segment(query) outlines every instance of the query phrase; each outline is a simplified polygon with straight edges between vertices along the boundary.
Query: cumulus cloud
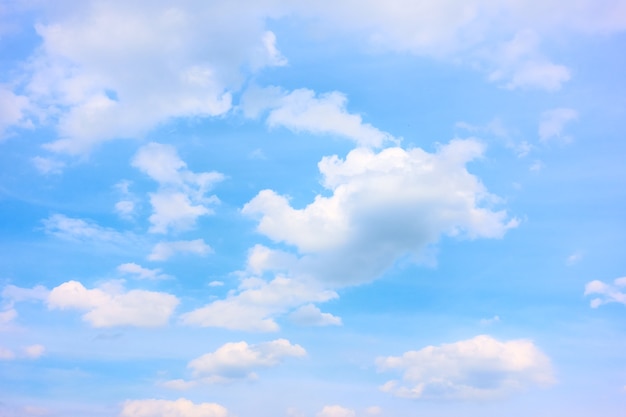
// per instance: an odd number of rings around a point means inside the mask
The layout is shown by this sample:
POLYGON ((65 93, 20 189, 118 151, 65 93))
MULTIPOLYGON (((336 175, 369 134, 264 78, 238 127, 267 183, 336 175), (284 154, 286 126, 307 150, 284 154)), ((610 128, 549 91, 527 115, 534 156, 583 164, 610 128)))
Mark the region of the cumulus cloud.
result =
POLYGON ((312 304, 308 304, 299 308, 290 314, 289 317, 294 323, 304 326, 317 326, 338 325, 342 325, 342 321, 340 317, 335 316, 329 313, 323 313, 319 308, 312 304))
POLYGON ((159 191, 150 194, 150 201, 153 208, 153 213, 149 219, 152 225, 148 231, 155 233, 166 233, 170 230, 187 230, 193 228, 198 217, 211 214, 213 210, 207 206, 218 203, 219 199, 214 195, 206 196, 207 192, 218 182, 224 178, 222 174, 215 172, 209 172, 195 173, 187 169, 187 165, 178 155, 174 146, 152 142, 139 149, 131 164, 159 183, 159 191))
POLYGON ((538 131, 540 139, 543 143, 550 140, 559 140, 563 142, 567 142, 571 141, 571 137, 563 134, 563 130, 566 124, 578 118, 578 114, 575 110, 568 108, 556 108, 544 112, 542 115, 538 131))
POLYGON ((83 320, 98 328, 104 327, 123 326, 152 327, 166 325, 179 301, 175 296, 166 293, 140 290, 125 290, 120 282, 111 281, 97 288, 87 289, 78 281, 68 281, 52 289, 47 299, 47 304, 50 309, 69 309, 87 311, 83 316, 83 320))
POLYGON ((159 280, 172 278, 171 276, 162 273, 162 270, 157 268, 153 269, 145 268, 135 263, 126 263, 118 266, 117 269, 120 272, 132 276, 137 279, 159 280))
POLYGON ((397 397, 420 399, 481 399, 501 396, 533 385, 547 386, 555 382, 549 358, 529 340, 516 340, 501 342, 489 336, 481 335, 471 339, 438 346, 429 346, 417 351, 409 351, 398 357, 379 357, 376 362, 380 372, 394 371, 402 373, 402 381, 390 380, 381 387, 382 391, 391 393, 397 397))
POLYGON ((187 381, 180 379, 168 381, 162 385, 172 389, 183 390, 194 386, 198 383, 223 383, 243 379, 254 379, 258 378, 256 371, 277 366, 290 357, 300 358, 306 356, 306 350, 299 345, 290 343, 287 339, 278 339, 273 341, 250 345, 244 341, 233 343, 227 343, 220 347, 215 352, 208 353, 190 361, 187 366, 192 372, 193 380, 187 381))
POLYGON ((278 87, 251 87, 242 98, 242 111, 249 117, 257 117, 261 112, 269 111, 266 122, 269 127, 284 127, 295 132, 304 132, 316 134, 328 134, 347 138, 362 146, 380 147, 387 142, 395 140, 390 134, 382 131, 369 124, 363 122, 361 116, 357 114, 349 113, 346 108, 347 100, 345 95, 336 91, 320 95, 316 95, 314 91, 307 89, 298 89, 288 93, 278 87))
POLYGON ((178 253, 184 253, 193 254, 201 256, 204 256, 213 252, 210 246, 205 243, 203 239, 196 239, 194 240, 187 240, 164 242, 157 243, 153 248, 151 253, 149 254, 148 259, 152 261, 164 261, 178 253))
POLYGON ((304 280, 278 276, 269 282, 259 278, 253 278, 243 279, 237 291, 232 292, 224 299, 215 301, 205 306, 182 315, 181 319, 184 324, 208 327, 220 327, 237 330, 260 331, 264 332, 280 330, 274 318, 289 311, 293 308, 309 302, 323 302, 339 296, 333 291, 322 289, 318 283, 304 280))
POLYGON ((338 405, 328 405, 323 407, 323 408, 320 412, 316 414, 316 417, 355 417, 356 415, 355 411, 338 405))
POLYGON ((128 400, 123 405, 120 417, 228 417, 230 414, 226 408, 216 403, 202 403, 196 404, 189 400, 180 398, 174 401, 152 399, 136 400, 128 400))
POLYGON ((331 192, 330 196, 317 195, 313 202, 300 209, 293 208, 286 197, 269 190, 263 190, 242 208, 242 213, 259 218, 257 230, 275 241, 294 246, 304 256, 295 262, 273 251, 269 268, 288 263, 300 273, 312 274, 327 281, 344 284, 366 282, 375 279, 398 258, 407 255, 417 256, 426 246, 436 243, 442 235, 470 238, 500 238, 509 229, 517 226, 518 220, 509 218, 504 210, 491 210, 499 200, 487 191, 478 178, 466 171, 466 163, 483 155, 483 145, 473 140, 455 140, 431 154, 418 148, 407 150, 395 147, 385 149, 377 153, 365 148, 358 148, 350 152, 344 161, 336 156, 323 158, 319 165, 324 187, 331 192))
MULTIPOLYGON (((131 3, 116 0, 105 2, 93 0, 64 8, 65 13, 56 13, 43 4, 37 12, 43 14, 35 28, 43 43, 30 60, 28 76, 24 86, 26 97, 38 111, 42 123, 52 123, 56 128, 59 138, 46 146, 52 151, 73 154, 84 154, 106 140, 141 136, 157 125, 179 117, 211 117, 225 114, 231 108, 232 92, 237 91, 247 75, 266 67, 283 65, 287 62, 278 49, 275 35, 264 27, 263 19, 280 14, 273 2, 244 2, 245 5, 216 2, 191 1, 173 5, 162 1, 131 3), (243 7, 247 13, 239 13, 243 7)), ((6 116, 9 123, 18 121, 23 117, 14 104, 13 112, 6 116)))
POLYGON ((626 293, 620 288, 626 288, 626 277, 622 277, 614 280, 613 285, 597 280, 592 281, 586 284, 584 295, 588 295, 597 294, 598 296, 590 301, 591 308, 596 308, 601 305, 616 302, 626 305, 626 293))

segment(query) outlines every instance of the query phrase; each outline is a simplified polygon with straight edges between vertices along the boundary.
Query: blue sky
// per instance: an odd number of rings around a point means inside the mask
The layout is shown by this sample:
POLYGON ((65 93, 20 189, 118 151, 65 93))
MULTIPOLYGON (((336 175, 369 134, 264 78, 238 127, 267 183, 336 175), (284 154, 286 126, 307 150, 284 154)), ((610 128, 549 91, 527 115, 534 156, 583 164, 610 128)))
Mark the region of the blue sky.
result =
POLYGON ((0 416, 171 417, 284 417, 621 416, 626 406, 626 235, 626 77, 626 2, 579 0, 565 7, 560 1, 326 1, 241 0, 233 1, 57 1, 24 0, 0 4, 0 416))

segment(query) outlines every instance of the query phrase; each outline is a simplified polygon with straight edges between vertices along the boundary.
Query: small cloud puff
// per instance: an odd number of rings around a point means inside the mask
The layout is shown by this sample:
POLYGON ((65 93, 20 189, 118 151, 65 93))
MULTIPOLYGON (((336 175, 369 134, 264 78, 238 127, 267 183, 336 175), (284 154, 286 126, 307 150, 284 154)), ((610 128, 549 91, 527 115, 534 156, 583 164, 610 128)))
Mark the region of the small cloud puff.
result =
POLYGON ((215 403, 202 403, 196 404, 189 400, 180 398, 174 401, 152 399, 136 400, 129 400, 124 403, 120 417, 219 417, 227 417, 231 415, 225 407, 215 403))

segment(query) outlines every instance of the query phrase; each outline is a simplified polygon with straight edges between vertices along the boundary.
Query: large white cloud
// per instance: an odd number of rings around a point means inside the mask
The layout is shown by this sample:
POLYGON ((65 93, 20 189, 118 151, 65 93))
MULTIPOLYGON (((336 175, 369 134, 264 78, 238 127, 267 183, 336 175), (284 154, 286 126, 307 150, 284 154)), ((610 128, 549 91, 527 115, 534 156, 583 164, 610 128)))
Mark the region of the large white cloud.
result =
POLYGON ((167 323, 179 301, 175 296, 166 293, 141 290, 132 290, 126 291, 119 282, 109 282, 97 288, 87 289, 78 281, 68 281, 52 289, 47 299, 47 304, 50 309, 72 309, 86 311, 82 318, 94 327, 130 326, 147 327, 163 326, 167 323))
POLYGON ((295 262, 284 257, 278 260, 273 253, 273 260, 260 269, 270 269, 279 264, 301 274, 312 274, 320 279, 335 283, 354 283, 372 281, 398 258, 407 255, 417 256, 426 246, 437 242, 442 235, 470 238, 499 238, 518 223, 516 219, 509 219, 505 211, 492 209, 498 198, 489 193, 477 177, 469 173, 466 168, 467 162, 482 156, 484 149, 482 144, 474 140, 456 140, 440 147, 436 153, 430 153, 418 148, 407 150, 397 147, 385 149, 377 153, 363 147, 351 151, 344 160, 335 156, 323 158, 319 165, 323 184, 331 195, 317 195, 313 202, 300 209, 291 206, 288 199, 271 190, 264 190, 243 207, 242 212, 259 218, 258 231, 277 242, 283 242, 296 247, 303 256, 295 262))
POLYGON ((376 364, 381 372, 394 371, 402 374, 402 381, 392 380, 384 384, 381 389, 399 397, 421 399, 482 399, 500 396, 534 385, 547 386, 555 382, 549 358, 544 354, 529 340, 514 340, 502 342, 484 334, 468 340, 437 346, 429 346, 417 351, 406 352, 401 356, 379 357, 376 364))
POLYGON ((217 183, 225 177, 217 172, 209 172, 195 173, 187 169, 187 165, 178 155, 173 146, 153 142, 141 147, 133 158, 132 165, 148 175, 159 184, 159 191, 150 194, 150 201, 153 208, 153 213, 149 219, 152 225, 148 231, 155 233, 166 233, 171 230, 188 230, 194 226, 198 217, 214 213, 209 206, 218 203, 219 199, 213 195, 207 197, 206 193, 217 183))
POLYGON ((622 277, 614 280, 613 285, 597 280, 592 281, 586 284, 584 295, 597 295, 597 297, 593 298, 590 303, 592 308, 596 308, 601 305, 616 302, 626 305, 626 292, 623 292, 622 288, 626 288, 626 277, 622 277))
POLYGON ((189 400, 180 398, 174 401, 152 399, 136 400, 127 400, 124 404, 119 417, 226 417, 230 415, 226 408, 216 403, 202 403, 196 404, 189 400))
POLYGON ((174 117, 204 117, 225 114, 231 107, 231 92, 237 90, 245 75, 267 66, 282 65, 286 62, 276 47, 276 36, 264 29, 263 19, 273 15, 272 2, 218 2, 184 1, 173 5, 165 1, 136 2, 92 0, 78 4, 66 2, 58 7, 64 14, 44 7, 45 22, 37 25, 36 30, 42 40, 42 46, 30 60, 30 78, 25 88, 28 97, 42 110, 48 110, 46 116, 56 118, 59 139, 47 146, 50 150, 73 154, 85 153, 100 142, 117 137, 135 137, 174 117))

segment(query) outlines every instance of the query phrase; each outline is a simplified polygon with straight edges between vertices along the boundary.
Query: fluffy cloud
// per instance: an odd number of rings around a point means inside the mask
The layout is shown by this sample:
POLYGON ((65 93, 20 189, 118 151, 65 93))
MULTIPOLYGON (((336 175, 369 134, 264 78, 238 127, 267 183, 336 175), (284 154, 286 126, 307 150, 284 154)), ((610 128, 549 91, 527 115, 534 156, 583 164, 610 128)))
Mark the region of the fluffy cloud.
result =
POLYGON ((567 108, 557 108, 555 109, 549 110, 543 113, 542 116, 538 131, 540 140, 544 142, 555 139, 567 142, 572 139, 568 136, 564 136, 562 132, 566 124, 571 121, 578 119, 578 114, 575 110, 567 108))
POLYGON ((135 263, 126 263, 118 266, 117 269, 119 272, 133 276, 138 279, 159 280, 172 278, 170 276, 162 273, 162 269, 150 269, 142 267, 135 263))
POLYGON ((277 48, 275 35, 263 28, 263 19, 273 15, 272 2, 243 2, 232 3, 189 1, 174 6, 164 1, 134 2, 93 0, 64 8, 65 14, 55 13, 44 4, 39 12, 46 16, 35 29, 42 40, 41 48, 31 57, 29 77, 24 87, 28 99, 38 107, 44 122, 54 122, 60 138, 46 146, 53 151, 74 154, 89 152, 94 146, 109 139, 135 137, 168 120, 179 117, 209 117, 225 114, 231 107, 231 93, 238 89, 245 76, 268 66, 284 65, 286 61, 277 48))
POLYGON ((134 290, 126 291, 119 282, 110 282, 98 288, 90 289, 85 288, 79 281, 68 281, 52 289, 47 300, 48 308, 53 309, 73 309, 87 311, 83 316, 83 320, 88 322, 94 327, 130 326, 149 327, 166 325, 179 301, 175 296, 165 293, 140 290, 134 290))
POLYGON ((319 165, 325 188, 331 192, 330 196, 317 195, 313 202, 301 209, 292 208, 287 197, 279 195, 271 190, 264 190, 243 207, 242 213, 259 218, 257 230, 277 242, 283 242, 296 247, 304 256, 295 261, 274 251, 264 268, 271 269, 280 264, 298 274, 313 275, 322 280, 339 284, 368 282, 376 278, 398 258, 406 255, 417 256, 427 246, 436 243, 442 235, 470 238, 498 238, 518 223, 516 219, 509 219, 504 210, 495 211, 490 208, 499 200, 487 191, 478 178, 468 172, 465 165, 483 154, 483 145, 473 140, 455 140, 431 154, 420 149, 387 148, 378 153, 361 147, 351 151, 343 161, 336 156, 323 158, 319 165))
POLYGON ((586 284, 584 294, 587 295, 597 294, 599 296, 591 300, 590 304, 592 308, 596 308, 601 305, 616 302, 626 305, 626 292, 622 292, 621 288, 626 288, 626 277, 622 277, 614 280, 613 285, 604 283, 604 282, 597 280, 592 281, 586 284))
POLYGON ((323 313, 319 308, 312 304, 307 304, 292 312, 289 317, 294 323, 305 326, 317 326, 338 325, 342 325, 342 321, 340 317, 337 317, 329 313, 323 313))
POLYGON ((316 414, 316 417, 355 417, 356 413, 352 410, 338 405, 329 405, 324 407, 320 412, 316 414))
POLYGON ((266 121, 269 127, 284 127, 295 132, 304 132, 318 134, 329 134, 347 138, 362 146, 381 147, 384 143, 395 140, 390 134, 379 130, 373 126, 363 122, 361 116, 349 113, 346 109, 347 97, 337 91, 316 96, 314 91, 307 89, 298 89, 288 93, 277 87, 269 87, 265 88, 251 87, 242 98, 242 109, 247 117, 255 117, 264 111, 269 110, 266 121))
POLYGON ((174 401, 151 399, 126 401, 123 406, 120 417, 225 417, 229 416, 228 410, 219 404, 211 403, 204 403, 196 404, 189 400, 181 398, 174 401))
POLYGON ((301 346, 292 344, 287 339, 278 339, 273 341, 250 345, 246 342, 228 343, 220 347, 214 352, 206 354, 189 362, 188 366, 192 371, 194 376, 208 382, 220 382, 243 378, 256 379, 255 370, 277 366, 285 359, 289 357, 305 357, 306 351, 301 346))
POLYGON ((45 350, 44 346, 36 344, 24 347, 21 349, 21 353, 16 353, 10 349, 4 348, 0 345, 0 360, 13 360, 21 358, 32 359, 37 359, 42 356, 45 350))
POLYGON ((236 330, 261 331, 278 331, 279 325, 274 321, 274 317, 283 314, 293 308, 309 302, 323 302, 337 297, 336 292, 322 289, 318 283, 279 276, 268 282, 259 278, 249 278, 242 281, 237 291, 231 292, 227 298, 215 301, 203 307, 182 315, 181 319, 184 324, 211 327, 221 327, 236 330))
POLYGON ((159 183, 159 192, 149 194, 154 213, 149 218, 152 225, 149 231, 153 233, 167 233, 170 229, 177 230, 188 230, 194 226, 197 218, 204 215, 212 214, 214 212, 208 206, 219 202, 216 196, 205 196, 216 182, 220 181, 224 178, 222 174, 215 172, 209 172, 195 173, 187 169, 186 163, 181 160, 173 146, 156 143, 150 143, 139 149, 131 164, 159 183))
POLYGON ((175 255, 177 253, 188 253, 203 256, 212 253, 211 247, 205 243, 203 239, 195 239, 197 240, 181 241, 161 242, 155 245, 148 257, 149 260, 154 261, 164 261, 175 255))
POLYGON ((429 346, 417 351, 409 351, 398 357, 381 357, 377 359, 377 365, 380 371, 394 371, 402 373, 402 382, 393 379, 384 384, 381 389, 398 397, 428 399, 440 398, 449 399, 479 399, 500 396, 533 385, 545 386, 555 383, 549 359, 529 340, 516 340, 501 342, 489 336, 482 335, 471 339, 439 346, 429 346))

